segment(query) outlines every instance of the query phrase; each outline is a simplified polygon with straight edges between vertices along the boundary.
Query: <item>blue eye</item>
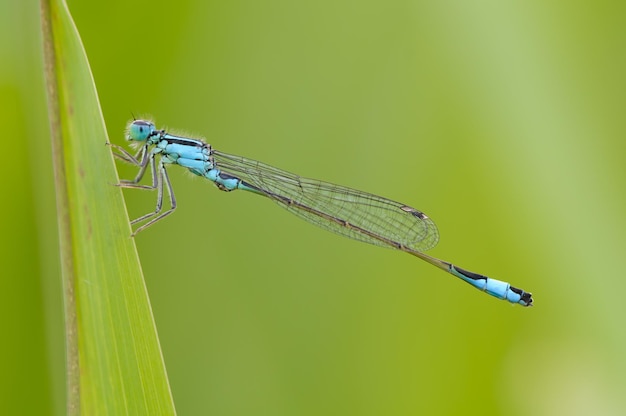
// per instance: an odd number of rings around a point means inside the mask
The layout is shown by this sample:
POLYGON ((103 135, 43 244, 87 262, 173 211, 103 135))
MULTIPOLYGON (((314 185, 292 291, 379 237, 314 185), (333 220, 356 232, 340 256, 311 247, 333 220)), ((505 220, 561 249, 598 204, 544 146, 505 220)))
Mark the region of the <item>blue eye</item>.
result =
POLYGON ((146 141, 154 132, 156 130, 154 124, 150 122, 142 120, 133 120, 129 125, 127 131, 127 139, 130 141, 146 141))

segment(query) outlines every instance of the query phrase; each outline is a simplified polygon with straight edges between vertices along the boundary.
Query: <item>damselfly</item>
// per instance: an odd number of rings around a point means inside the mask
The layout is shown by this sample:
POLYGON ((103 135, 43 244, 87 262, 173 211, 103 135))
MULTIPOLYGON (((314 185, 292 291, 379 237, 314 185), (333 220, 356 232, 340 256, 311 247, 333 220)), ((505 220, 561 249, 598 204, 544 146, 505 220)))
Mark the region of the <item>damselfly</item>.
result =
POLYGON ((146 222, 134 230, 133 236, 172 213, 176 207, 176 201, 166 166, 178 165, 188 169, 192 173, 210 180, 222 191, 242 190, 267 197, 297 216, 322 228, 356 240, 409 253, 453 275, 480 290, 500 299, 526 306, 533 305, 532 294, 507 283, 465 270, 450 263, 422 253, 438 244, 439 235, 435 223, 421 211, 404 204, 371 194, 335 184, 302 177, 254 160, 228 154, 214 149, 204 141, 171 134, 163 130, 158 130, 151 121, 135 120, 128 125, 126 138, 140 148, 134 156, 119 145, 111 145, 120 152, 114 152, 115 156, 138 167, 139 171, 134 179, 121 181, 120 187, 157 190, 157 202, 155 210, 132 221, 131 225, 146 222), (152 185, 139 184, 149 166, 152 174, 152 185), (163 211, 164 188, 168 191, 170 208, 163 211))

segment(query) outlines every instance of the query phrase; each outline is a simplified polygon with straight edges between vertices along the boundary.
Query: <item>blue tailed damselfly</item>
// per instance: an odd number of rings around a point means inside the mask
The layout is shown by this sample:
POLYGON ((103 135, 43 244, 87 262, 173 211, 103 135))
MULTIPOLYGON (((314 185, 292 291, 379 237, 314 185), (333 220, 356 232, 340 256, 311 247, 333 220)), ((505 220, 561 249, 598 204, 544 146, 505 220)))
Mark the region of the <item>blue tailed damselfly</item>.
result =
POLYGON ((500 299, 526 306, 533 305, 532 294, 507 283, 465 270, 452 264, 422 253, 437 244, 439 236, 435 223, 421 211, 404 204, 371 194, 327 182, 301 177, 257 161, 220 152, 201 140, 174 135, 157 129, 151 121, 133 120, 127 127, 127 139, 141 147, 135 156, 119 146, 111 145, 121 153, 113 152, 115 156, 138 167, 139 171, 133 180, 121 181, 119 186, 127 188, 156 189, 158 193, 156 210, 133 220, 132 224, 148 221, 134 230, 133 236, 172 213, 176 207, 176 201, 166 169, 167 165, 181 165, 194 174, 212 181, 220 190, 229 191, 240 189, 267 197, 297 216, 322 228, 356 240, 409 253, 453 275, 480 290, 500 299), (152 173, 152 185, 139 184, 149 165, 152 173), (164 186, 170 196, 170 209, 162 211, 164 186))

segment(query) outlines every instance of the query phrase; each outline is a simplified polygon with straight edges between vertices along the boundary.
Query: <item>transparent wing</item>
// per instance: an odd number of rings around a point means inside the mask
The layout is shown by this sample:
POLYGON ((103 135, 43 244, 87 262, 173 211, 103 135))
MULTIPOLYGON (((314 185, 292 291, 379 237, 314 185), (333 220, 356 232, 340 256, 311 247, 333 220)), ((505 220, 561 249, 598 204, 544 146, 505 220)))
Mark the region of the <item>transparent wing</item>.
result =
POLYGON ((422 251, 428 250, 436 245, 439 237, 437 228, 434 222, 420 211, 403 204, 378 196, 327 182, 301 177, 257 161, 212 150, 215 165, 221 172, 237 177, 297 216, 322 228, 359 241, 390 248, 398 248, 395 243, 399 243, 413 250, 422 251))

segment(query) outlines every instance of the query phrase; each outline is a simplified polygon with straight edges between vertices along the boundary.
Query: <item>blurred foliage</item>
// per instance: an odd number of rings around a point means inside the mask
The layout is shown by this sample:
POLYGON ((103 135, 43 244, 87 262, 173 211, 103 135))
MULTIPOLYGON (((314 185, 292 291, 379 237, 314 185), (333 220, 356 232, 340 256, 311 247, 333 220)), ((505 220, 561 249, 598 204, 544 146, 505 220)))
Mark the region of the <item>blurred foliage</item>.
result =
MULTIPOLYGON (((621 265, 626 233, 625 127, 625 3, 377 1, 265 2, 115 2, 69 2, 87 51, 112 140, 123 144, 123 128, 132 113, 150 113, 158 124, 201 135, 216 148, 267 162, 288 170, 377 193, 422 209, 438 223, 442 240, 432 254, 532 291, 537 305, 529 310, 493 300, 412 257, 346 240, 299 221, 267 201, 240 193, 223 194, 204 181, 171 169, 180 208, 172 217, 136 237, 178 413, 182 414, 372 414, 570 414, 616 415, 625 413, 626 335, 621 321, 626 311, 620 296, 626 285, 621 265)), ((5 141, 13 146, 2 164, 6 200, 3 206, 3 315, 7 321, 3 356, 9 365, 1 391, 7 409, 20 409, 25 397, 40 396, 31 414, 64 412, 62 326, 51 175, 36 7, 26 1, 0 4, 3 38, 12 40, 1 51, 0 87, 5 141)), ((153 209, 153 193, 125 191, 132 217, 153 209)), ((121 167, 120 177, 133 176, 132 168, 121 167)))

